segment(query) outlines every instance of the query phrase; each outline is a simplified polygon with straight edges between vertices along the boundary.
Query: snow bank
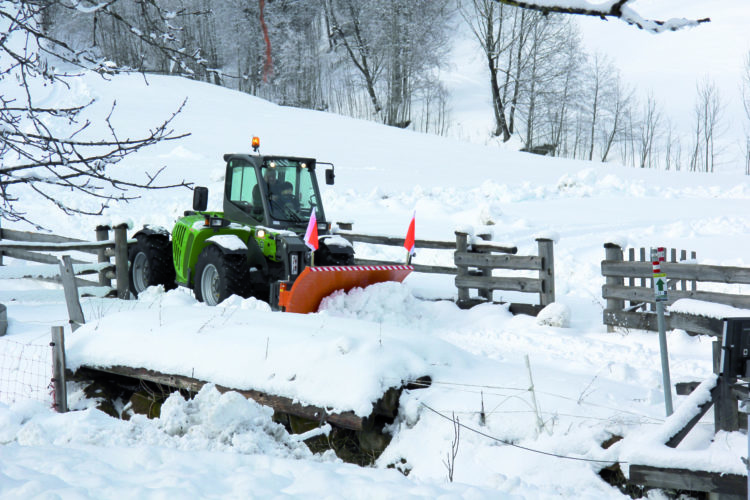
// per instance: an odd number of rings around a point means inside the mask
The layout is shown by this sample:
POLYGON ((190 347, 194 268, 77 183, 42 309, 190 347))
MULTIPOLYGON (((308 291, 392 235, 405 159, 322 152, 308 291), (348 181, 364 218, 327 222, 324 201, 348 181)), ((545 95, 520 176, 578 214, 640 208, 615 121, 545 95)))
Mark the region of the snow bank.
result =
MULTIPOLYGON (((114 313, 87 324, 67 337, 67 362, 70 369, 86 366, 107 367, 117 365, 146 368, 169 374, 187 376, 237 389, 253 389, 294 399, 304 404, 326 407, 336 412, 351 410, 361 416, 369 416, 372 405, 388 388, 434 372, 434 365, 449 366, 465 361, 466 356, 442 341, 414 332, 392 327, 384 329, 379 326, 326 315, 303 315, 268 312, 268 305, 255 299, 231 298, 215 309, 198 303, 181 289, 165 293, 155 287, 126 311, 114 313)), ((373 314, 384 314, 395 300, 374 308, 373 314)))

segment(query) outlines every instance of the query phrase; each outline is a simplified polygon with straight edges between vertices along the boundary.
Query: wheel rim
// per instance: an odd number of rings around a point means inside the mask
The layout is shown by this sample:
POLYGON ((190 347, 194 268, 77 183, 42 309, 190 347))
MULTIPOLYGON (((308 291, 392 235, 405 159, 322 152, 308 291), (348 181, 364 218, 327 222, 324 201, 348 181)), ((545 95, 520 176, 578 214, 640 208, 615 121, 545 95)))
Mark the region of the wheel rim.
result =
POLYGON ((133 263, 133 268, 132 272, 133 276, 133 282, 136 293, 139 293, 145 290, 149 285, 149 278, 150 268, 148 259, 144 252, 140 252, 136 254, 133 263))
POLYGON ((218 270, 213 264, 207 264, 203 271, 201 279, 201 293, 205 303, 212 306, 219 304, 219 292, 220 278, 218 270))

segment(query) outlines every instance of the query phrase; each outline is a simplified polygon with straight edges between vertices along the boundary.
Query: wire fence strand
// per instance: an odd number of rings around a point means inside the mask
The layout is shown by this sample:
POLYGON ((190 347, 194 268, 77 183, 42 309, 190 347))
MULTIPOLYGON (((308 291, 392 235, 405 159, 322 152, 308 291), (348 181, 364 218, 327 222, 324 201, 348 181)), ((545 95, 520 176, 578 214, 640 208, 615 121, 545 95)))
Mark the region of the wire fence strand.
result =
POLYGON ((49 345, 29 344, 3 339, 0 344, 0 403, 11 404, 21 400, 35 400, 52 404, 51 392, 52 388, 52 349, 49 345))

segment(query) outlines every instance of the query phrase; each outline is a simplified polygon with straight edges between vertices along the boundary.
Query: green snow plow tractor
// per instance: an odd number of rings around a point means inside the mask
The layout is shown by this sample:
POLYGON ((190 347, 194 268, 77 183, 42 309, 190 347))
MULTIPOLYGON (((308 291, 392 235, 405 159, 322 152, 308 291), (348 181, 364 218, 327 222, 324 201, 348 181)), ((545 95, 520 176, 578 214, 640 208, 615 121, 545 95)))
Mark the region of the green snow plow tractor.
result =
MULTIPOLYGON (((234 294, 268 301, 274 309, 304 313, 316 311, 321 300, 334 291, 366 286, 380 281, 402 281, 411 271, 411 266, 354 266, 354 250, 347 240, 330 232, 331 226, 326 217, 316 176, 317 160, 306 158, 236 154, 225 154, 226 170, 222 212, 207 210, 208 188, 195 187, 192 208, 177 220, 171 234, 164 228, 146 226, 133 236, 138 241, 129 248, 130 290, 136 297, 149 286, 162 285, 167 289, 182 286, 191 288, 199 301, 215 305, 234 294), (314 213, 317 222, 318 248, 314 252, 305 244, 304 236, 314 213)), ((334 184, 334 168, 325 169, 326 184, 334 184)))

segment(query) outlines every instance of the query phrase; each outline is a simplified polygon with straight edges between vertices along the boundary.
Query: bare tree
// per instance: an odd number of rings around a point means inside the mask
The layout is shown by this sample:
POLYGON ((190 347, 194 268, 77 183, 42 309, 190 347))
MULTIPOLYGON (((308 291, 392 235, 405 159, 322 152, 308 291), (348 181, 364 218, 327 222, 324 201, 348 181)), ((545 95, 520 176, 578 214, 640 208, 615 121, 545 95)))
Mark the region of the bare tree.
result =
POLYGON ((145 172, 143 180, 133 180, 132 176, 115 175, 112 169, 126 156, 158 142, 180 138, 170 126, 179 110, 137 138, 121 138, 110 120, 115 110, 114 103, 104 123, 94 124, 83 117, 90 103, 60 107, 45 105, 37 97, 39 89, 45 85, 65 87, 74 76, 54 69, 57 64, 67 64, 85 71, 90 68, 106 74, 114 69, 104 61, 95 59, 91 51, 75 51, 67 44, 46 34, 41 28, 52 4, 29 1, 3 2, 0 6, 0 78, 3 82, 3 93, 0 99, 0 218, 10 221, 23 221, 40 228, 38 222, 30 220, 22 208, 35 197, 49 202, 68 214, 100 214, 112 201, 138 198, 130 191, 136 189, 158 189, 188 185, 185 181, 175 184, 160 184, 157 179, 163 168, 155 172, 145 172), (97 200, 95 208, 84 208, 83 204, 71 205, 57 196, 61 190, 72 191, 97 200))
POLYGON ((615 70, 610 61, 603 55, 598 53, 594 55, 589 74, 588 104, 589 132, 589 149, 587 157, 588 160, 593 160, 594 152, 597 141, 596 134, 600 127, 600 121, 602 117, 602 103, 608 99, 607 94, 612 87, 615 77, 615 70))
POLYGON ((604 104, 605 121, 603 119, 602 134, 602 144, 601 161, 606 162, 611 151, 615 144, 619 141, 625 130, 626 126, 625 116, 626 110, 630 107, 633 94, 633 91, 625 85, 616 70, 613 76, 612 86, 609 90, 609 97, 604 104))
POLYGON ((657 105, 653 95, 649 94, 643 110, 643 116, 640 124, 638 138, 639 164, 640 168, 652 167, 654 158, 653 150, 657 137, 659 127, 661 123, 661 114, 657 107, 657 105))
POLYGON ((673 122, 667 118, 666 125, 666 130, 664 147, 665 169, 669 171, 673 169, 677 171, 681 171, 681 145, 680 136, 675 132, 673 122))
POLYGON ((695 141, 691 162, 691 170, 707 172, 713 172, 715 167, 717 154, 716 145, 716 138, 719 132, 722 110, 722 104, 717 87, 710 79, 706 78, 697 85, 697 98, 694 110, 695 127, 694 125, 695 141))
MULTIPOLYGON (((511 131, 506 118, 506 98, 501 91, 500 78, 502 74, 500 59, 506 53, 511 57, 510 49, 513 42, 519 42, 514 32, 509 33, 514 28, 508 25, 508 17, 507 13, 510 9, 492 0, 471 0, 472 11, 462 8, 461 12, 482 47, 489 73, 495 123, 494 136, 501 136, 505 142, 511 138, 511 131)), ((510 63, 508 63, 505 72, 507 81, 510 77, 510 63)), ((520 18, 520 22, 524 23, 524 18, 520 18)))
POLYGON ((592 16, 604 19, 608 17, 618 18, 629 24, 648 31, 654 32, 673 31, 687 27, 692 27, 711 20, 707 18, 693 20, 675 18, 665 21, 644 19, 628 5, 634 0, 613 0, 606 2, 602 2, 600 7, 583 5, 579 0, 562 0, 538 2, 533 2, 510 0, 493 0, 499 3, 539 11, 546 15, 550 13, 562 13, 592 16))

